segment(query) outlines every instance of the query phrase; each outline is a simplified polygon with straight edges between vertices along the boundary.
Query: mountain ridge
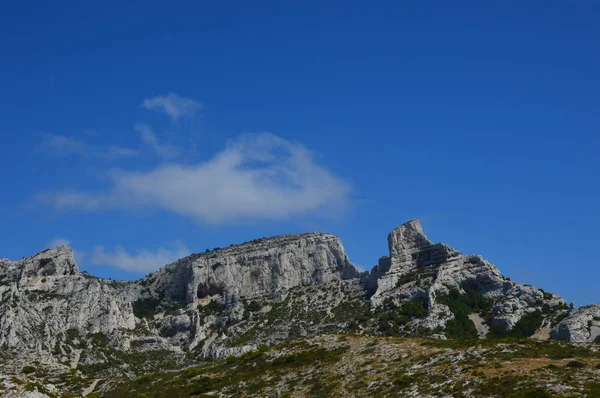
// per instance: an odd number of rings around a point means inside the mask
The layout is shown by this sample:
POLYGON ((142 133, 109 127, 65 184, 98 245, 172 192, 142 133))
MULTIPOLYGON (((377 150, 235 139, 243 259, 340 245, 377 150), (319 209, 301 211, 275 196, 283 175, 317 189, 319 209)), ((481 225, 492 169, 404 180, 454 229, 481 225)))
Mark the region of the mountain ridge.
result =
POLYGON ((173 366, 210 357, 219 358, 242 354, 295 339, 337 333, 371 336, 413 336, 440 339, 527 337, 544 340, 552 339, 589 343, 600 337, 600 304, 573 309, 559 296, 531 286, 516 283, 502 275, 498 269, 479 255, 464 255, 448 245, 429 241, 418 220, 412 220, 392 230, 388 236, 389 255, 381 257, 372 270, 360 272, 351 262, 339 238, 331 234, 316 232, 280 235, 192 254, 167 265, 137 281, 117 281, 95 277, 79 270, 70 248, 63 246, 49 249, 18 261, 0 260, 0 347, 15 357, 17 365, 33 361, 54 369, 73 369, 98 375, 138 374, 159 365, 150 359, 133 371, 129 360, 142 356, 167 355, 173 366))

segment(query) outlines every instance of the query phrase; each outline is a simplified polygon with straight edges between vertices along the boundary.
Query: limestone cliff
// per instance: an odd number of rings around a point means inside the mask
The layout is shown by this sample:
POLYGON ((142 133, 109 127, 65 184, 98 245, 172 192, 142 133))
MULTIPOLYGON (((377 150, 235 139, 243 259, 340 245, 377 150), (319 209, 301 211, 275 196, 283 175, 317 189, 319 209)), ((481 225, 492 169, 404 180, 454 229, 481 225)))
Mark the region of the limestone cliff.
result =
POLYGON ((240 298, 249 299, 264 296, 276 295, 298 286, 321 285, 329 282, 357 277, 358 271, 350 262, 344 248, 338 238, 332 235, 319 233, 308 233, 300 235, 284 235, 271 238, 265 238, 200 254, 195 254, 168 265, 150 276, 148 280, 154 281, 154 285, 163 290, 171 297, 182 302, 190 303, 215 295, 220 295, 228 301, 233 301, 240 298))

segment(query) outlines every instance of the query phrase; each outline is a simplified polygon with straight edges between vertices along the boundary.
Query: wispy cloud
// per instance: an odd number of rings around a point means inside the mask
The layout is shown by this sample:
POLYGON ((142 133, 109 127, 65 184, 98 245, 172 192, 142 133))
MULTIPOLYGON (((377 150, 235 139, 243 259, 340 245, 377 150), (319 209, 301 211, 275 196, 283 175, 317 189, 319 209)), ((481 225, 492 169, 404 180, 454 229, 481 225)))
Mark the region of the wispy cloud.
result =
POLYGON ((139 151, 132 149, 114 145, 109 147, 107 153, 108 157, 112 158, 125 157, 132 157, 137 155, 139 151))
POLYGON ((134 127, 141 135, 141 139, 143 143, 149 146, 160 158, 167 159, 172 158, 178 155, 179 151, 178 149, 172 146, 168 145, 160 144, 158 138, 154 133, 151 127, 145 124, 138 124, 134 127))
POLYGON ((88 156, 89 152, 89 149, 87 145, 80 141, 71 137, 45 132, 44 133, 40 133, 40 135, 44 141, 43 146, 54 154, 61 156, 69 156, 74 155, 88 156))
POLYGON ((312 153, 300 143, 292 142, 268 133, 244 135, 207 161, 193 165, 171 164, 163 165, 148 171, 116 171, 111 174, 111 186, 106 192, 99 194, 90 194, 74 191, 61 192, 45 196, 58 208, 78 208, 87 210, 109 208, 128 208, 149 207, 162 209, 185 216, 192 217, 201 222, 216 224, 242 220, 282 220, 309 215, 330 215, 346 208, 349 201, 351 186, 327 168, 317 163, 312 153))
POLYGON ((146 249, 142 249, 132 254, 128 253, 123 247, 119 246, 115 247, 113 251, 107 251, 101 246, 96 246, 91 256, 91 263, 95 265, 108 265, 120 268, 128 271, 143 272, 149 272, 154 271, 165 265, 184 257, 191 253, 184 244, 178 241, 174 244, 172 248, 160 248, 155 251, 151 251, 146 249))
POLYGON ((150 98, 146 98, 141 105, 145 109, 159 112, 167 114, 171 119, 175 121, 184 116, 189 116, 200 111, 202 109, 202 105, 194 99, 182 97, 172 92, 170 92, 163 96, 158 96, 150 98))
POLYGON ((40 134, 42 141, 42 149, 56 156, 61 156, 65 157, 72 156, 104 158, 110 159, 126 157, 132 157, 137 155, 137 151, 133 149, 123 147, 114 145, 106 147, 95 145, 67 136, 46 132, 40 134))

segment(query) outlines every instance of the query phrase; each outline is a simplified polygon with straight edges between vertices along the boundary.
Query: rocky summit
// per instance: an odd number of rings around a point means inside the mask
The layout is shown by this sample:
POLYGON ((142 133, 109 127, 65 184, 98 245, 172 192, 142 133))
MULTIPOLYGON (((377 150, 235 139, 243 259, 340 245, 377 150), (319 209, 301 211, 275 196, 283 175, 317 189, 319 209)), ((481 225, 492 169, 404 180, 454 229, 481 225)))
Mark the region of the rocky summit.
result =
MULTIPOLYGON (((377 353, 404 362, 407 355, 443 355, 438 347, 453 347, 453 342, 471 342, 473 348, 488 340, 501 353, 501 342, 558 340, 557 344, 589 344, 584 358, 594 358, 600 338, 600 304, 575 309, 557 295, 532 286, 516 283, 479 255, 465 255, 447 245, 430 241, 416 219, 394 229, 388 236, 389 252, 369 271, 361 272, 352 264, 340 240, 331 234, 311 233, 265 238, 187 256, 137 281, 117 281, 95 277, 78 269, 71 249, 63 245, 14 262, 0 258, 0 395, 37 397, 124 396, 124 388, 146 397, 159 395, 160 380, 172 383, 171 376, 135 382, 158 372, 177 371, 188 375, 194 391, 182 390, 182 396, 203 395, 237 396, 247 381, 239 380, 236 385, 219 382, 211 367, 237 363, 241 370, 250 363, 265 369, 264 378, 276 361, 284 368, 297 361, 311 361, 303 355, 337 363, 346 351, 371 358, 362 351, 377 353), (412 353, 409 344, 421 347, 412 353), (292 359, 277 359, 296 354, 292 359)), ((407 388, 405 396, 444 396, 421 391, 410 367, 403 374, 390 376, 389 390, 379 388, 387 382, 377 379, 353 389, 331 390, 329 396, 372 396, 378 391, 385 396, 398 396, 398 386, 407 388)), ((252 396, 311 396, 310 392, 288 380, 246 394, 252 396)), ((493 393, 479 395, 477 388, 454 391, 440 381, 440 391, 447 390, 445 396, 497 396, 493 393)), ((461 356, 474 354, 462 343, 461 356)), ((515 383, 515 391, 526 388, 515 383)), ((561 395, 558 387, 551 392, 561 395)))

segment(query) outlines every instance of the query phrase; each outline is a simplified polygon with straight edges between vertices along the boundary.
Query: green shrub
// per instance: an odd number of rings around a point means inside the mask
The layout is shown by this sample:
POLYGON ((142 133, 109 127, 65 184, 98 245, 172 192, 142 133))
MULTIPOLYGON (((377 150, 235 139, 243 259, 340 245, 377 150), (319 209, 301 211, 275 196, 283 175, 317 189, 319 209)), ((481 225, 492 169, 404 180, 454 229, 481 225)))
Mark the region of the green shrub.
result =
POLYGON ((411 282, 417 278, 417 273, 415 271, 404 274, 398 280, 396 284, 396 287, 400 287, 405 284, 411 282))
POLYGON ((36 372, 37 369, 33 366, 27 365, 22 368, 22 372, 26 374, 30 374, 36 372))
POLYGON ((426 316, 428 312, 426 307, 426 303, 424 299, 417 299, 405 302, 402 303, 399 310, 400 313, 405 316, 421 318, 426 316))
POLYGON ((198 305, 198 310, 200 314, 205 316, 214 315, 219 313, 225 310, 226 306, 222 304, 215 300, 211 300, 208 304, 204 305, 198 305))
POLYGON ((139 299, 133 303, 133 311, 134 315, 138 318, 152 318, 157 312, 157 307, 161 304, 161 300, 156 298, 149 298, 145 299, 139 299))
POLYGON ((508 398, 552 398, 555 396, 543 389, 538 387, 534 387, 536 388, 531 388, 508 395, 508 398))
POLYGON ((255 301, 252 301, 248 303, 247 302, 246 309, 251 312, 256 312, 261 310, 262 306, 259 302, 255 301))
POLYGON ((568 362, 566 366, 570 368, 582 368, 586 366, 585 363, 583 363, 579 361, 574 360, 569 362, 568 362))
POLYGON ((459 339, 470 338, 478 338, 479 335, 475 326, 469 317, 470 314, 477 313, 483 313, 484 315, 490 312, 493 305, 492 301, 484 296, 476 290, 465 288, 465 293, 461 294, 457 289, 452 289, 448 295, 438 297, 437 301, 448 306, 456 318, 447 322, 445 332, 448 337, 459 339))
POLYGON ((512 329, 506 330, 503 326, 497 325, 492 325, 487 336, 488 337, 506 338, 509 337, 521 338, 530 337, 541 327, 544 318, 542 311, 533 311, 535 312, 528 313, 522 316, 512 329))
POLYGON ((396 375, 395 375, 392 381, 392 384, 396 386, 396 387, 403 388, 409 387, 415 381, 413 376, 402 374, 398 374, 396 375))
POLYGON ((154 379, 152 375, 143 375, 136 378, 135 382, 139 384, 146 384, 152 382, 154 379))
POLYGON ((93 344, 94 344, 99 347, 105 347, 109 345, 110 341, 108 337, 104 334, 100 332, 98 332, 89 336, 93 344))
POLYGON ((541 327, 543 320, 543 314, 539 311, 535 311, 530 313, 526 314, 518 321, 510 332, 513 337, 529 337, 533 335, 541 327))

